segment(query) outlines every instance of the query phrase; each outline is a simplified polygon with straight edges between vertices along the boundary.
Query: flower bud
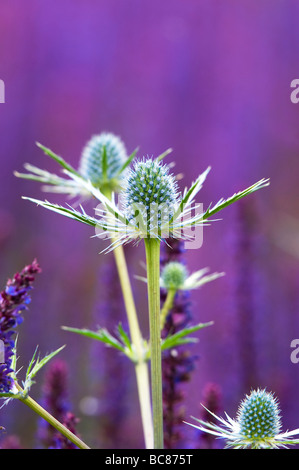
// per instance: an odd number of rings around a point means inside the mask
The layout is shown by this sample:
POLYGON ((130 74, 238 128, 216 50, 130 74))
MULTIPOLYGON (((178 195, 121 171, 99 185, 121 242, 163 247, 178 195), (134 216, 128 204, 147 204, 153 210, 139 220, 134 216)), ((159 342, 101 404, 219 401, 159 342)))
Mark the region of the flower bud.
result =
POLYGON ((169 262, 164 268, 161 275, 163 287, 165 287, 167 290, 172 289, 178 290, 183 286, 185 281, 187 277, 187 271, 185 267, 182 263, 178 262, 169 262))

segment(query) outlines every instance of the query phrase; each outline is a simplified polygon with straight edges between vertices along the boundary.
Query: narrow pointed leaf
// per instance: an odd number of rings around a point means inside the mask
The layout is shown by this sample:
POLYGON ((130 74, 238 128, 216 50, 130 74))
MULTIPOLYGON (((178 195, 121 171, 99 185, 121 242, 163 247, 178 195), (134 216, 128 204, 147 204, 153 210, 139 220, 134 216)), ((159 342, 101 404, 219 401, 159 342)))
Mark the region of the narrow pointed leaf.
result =
POLYGON ((184 208, 195 196, 200 190, 211 168, 212 167, 208 167, 196 180, 191 186, 189 190, 185 190, 184 194, 177 210, 173 216, 171 220, 171 221, 176 219, 182 212, 184 208))
POLYGON ((212 207, 210 206, 204 214, 203 212, 202 219, 204 220, 209 218, 226 207, 248 195, 256 191, 265 187, 269 186, 270 182, 269 179, 264 178, 244 190, 234 194, 234 195, 227 199, 221 199, 212 207))
POLYGON ((82 329, 70 327, 63 326, 62 329, 68 331, 93 339, 95 339, 104 343, 109 346, 113 347, 118 350, 124 353, 125 353, 125 350, 122 344, 104 328, 100 328, 98 331, 94 331, 87 329, 82 329))
POLYGON ((124 330, 121 324, 119 324, 118 327, 118 331, 119 335, 123 342, 126 347, 130 350, 132 349, 132 347, 130 339, 126 332, 124 330))
POLYGON ((103 146, 102 164, 102 170, 103 180, 106 181, 108 176, 108 169, 107 154, 106 145, 103 146))
POLYGON ((128 158, 122 166, 119 171, 118 174, 119 175, 130 165, 132 161, 135 157, 138 150, 138 148, 136 148, 128 158))
POLYGON ((156 160, 157 161, 159 162, 160 161, 165 158, 168 154, 170 154, 173 150, 174 149, 170 148, 168 149, 157 157, 156 160))
POLYGON ((72 173, 77 175, 80 176, 78 172, 60 156, 56 154, 48 148, 37 142, 36 145, 44 151, 44 153, 51 157, 53 159, 60 165, 65 169, 72 173))
POLYGON ((65 216, 72 219, 76 220, 93 227, 100 227, 105 230, 105 224, 101 224, 98 220, 86 214, 81 207, 82 213, 72 208, 68 208, 61 206, 57 204, 53 204, 47 201, 43 201, 27 197, 22 197, 22 199, 30 201, 47 209, 65 216))
POLYGON ((190 327, 185 328, 172 335, 166 337, 162 342, 161 348, 163 350, 178 346, 184 344, 198 341, 197 338, 191 338, 187 336, 199 330, 208 326, 212 326, 213 322, 208 322, 206 323, 201 323, 197 325, 190 327))
POLYGON ((65 345, 61 347, 45 356, 44 358, 40 360, 39 357, 36 359, 37 348, 35 351, 32 359, 27 369, 26 378, 30 377, 30 379, 33 379, 40 369, 46 365, 49 361, 61 351, 65 348, 65 345))

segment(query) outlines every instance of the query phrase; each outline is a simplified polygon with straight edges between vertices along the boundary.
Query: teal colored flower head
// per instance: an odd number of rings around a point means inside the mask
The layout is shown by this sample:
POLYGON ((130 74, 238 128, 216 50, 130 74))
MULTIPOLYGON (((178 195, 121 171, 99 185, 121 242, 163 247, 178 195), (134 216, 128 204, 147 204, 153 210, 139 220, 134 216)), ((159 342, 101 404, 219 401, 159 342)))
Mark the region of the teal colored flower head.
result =
POLYGON ((160 286, 167 290, 191 290, 196 289, 207 283, 221 277, 226 273, 220 272, 221 273, 216 272, 211 274, 207 274, 210 268, 204 268, 189 274, 184 264, 174 261, 166 264, 161 273, 160 286))
POLYGON ((187 278, 188 274, 186 267, 180 262, 173 261, 166 264, 161 274, 161 282, 162 286, 168 290, 172 289, 177 290, 182 289, 187 278))
POLYGON ((99 134, 92 136, 83 148, 79 162, 78 170, 75 169, 60 156, 41 144, 37 144, 43 151, 60 165, 65 176, 61 176, 57 174, 52 173, 25 162, 24 166, 28 173, 23 173, 15 172, 14 175, 26 179, 38 181, 44 184, 42 189, 47 192, 63 193, 73 197, 80 197, 83 199, 87 199, 93 196, 88 186, 90 184, 108 196, 113 192, 120 192, 126 172, 126 168, 131 162, 136 154, 136 150, 128 157, 123 141, 117 136, 112 133, 107 132, 103 132, 99 134))
POLYGON ((299 429, 294 430, 281 433, 282 426, 279 406, 277 400, 272 393, 265 390, 257 389, 246 396, 239 406, 235 421, 226 414, 226 420, 207 410, 213 416, 214 420, 218 420, 223 426, 193 418, 200 424, 198 425, 188 424, 206 433, 225 439, 227 448, 238 448, 243 449, 247 448, 254 449, 261 449, 287 447, 291 445, 299 444, 299 439, 292 439, 292 436, 299 435, 299 429))
POLYGON ((274 438, 281 431, 281 424, 280 411, 277 403, 277 399, 270 393, 263 390, 254 391, 242 401, 239 407, 237 420, 240 425, 240 431, 247 439, 255 441, 261 441, 274 438))
POLYGON ((80 160, 78 172, 87 180, 91 181, 94 186, 105 191, 106 188, 112 191, 119 189, 120 183, 120 171, 128 158, 125 146, 121 139, 117 136, 111 133, 104 132, 98 135, 94 135, 87 143, 83 149, 80 160))
MULTIPOLYGON (((203 211, 203 204, 194 202, 210 170, 210 166, 193 182, 189 188, 179 191, 176 177, 170 173, 170 166, 162 163, 163 158, 168 154, 169 150, 155 158, 146 158, 132 163, 135 152, 130 155, 119 170, 115 161, 108 172, 108 159, 106 149, 102 155, 104 175, 111 175, 108 188, 110 191, 114 184, 114 170, 117 175, 126 174, 122 181, 122 188, 117 199, 115 192, 105 191, 102 169, 93 172, 97 175, 93 183, 88 173, 94 169, 96 152, 86 151, 84 158, 92 157, 93 164, 89 167, 86 163, 82 163, 79 168, 82 173, 84 168, 84 177, 59 157, 54 154, 47 149, 43 148, 45 152, 60 163, 64 168, 64 172, 69 178, 67 186, 63 178, 50 180, 57 188, 56 192, 65 192, 71 195, 77 194, 91 196, 97 200, 98 204, 95 209, 96 217, 87 214, 82 206, 77 210, 69 205, 65 207, 61 205, 26 197, 25 198, 43 207, 91 226, 95 229, 96 237, 110 239, 112 243, 102 252, 109 252, 118 246, 132 241, 137 243, 142 239, 155 238, 161 241, 170 238, 188 241, 190 247, 193 243, 195 249, 202 245, 201 228, 217 213, 226 207, 244 197, 268 185, 270 180, 263 179, 227 199, 220 199, 214 206, 210 205, 203 211)), ((185 280, 184 289, 196 288, 209 278, 201 271, 192 274, 185 280)), ((48 177, 40 170, 36 169, 36 175, 16 175, 40 181, 48 177)))
POLYGON ((129 170, 125 186, 122 193, 125 214, 128 220, 141 226, 151 237, 151 232, 158 235, 162 233, 165 227, 169 228, 170 221, 173 216, 176 209, 179 197, 177 185, 174 176, 170 174, 168 166, 156 160, 148 159, 135 162, 134 166, 129 170))

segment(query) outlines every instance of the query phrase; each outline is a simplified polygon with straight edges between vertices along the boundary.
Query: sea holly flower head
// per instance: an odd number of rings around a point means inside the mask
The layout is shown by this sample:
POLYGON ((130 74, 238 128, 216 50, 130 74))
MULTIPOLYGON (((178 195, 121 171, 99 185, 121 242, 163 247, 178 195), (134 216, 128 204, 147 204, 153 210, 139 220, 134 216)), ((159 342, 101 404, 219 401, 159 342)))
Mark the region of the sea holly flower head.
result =
POLYGON ((238 412, 238 421, 240 424, 240 432, 245 435, 248 439, 257 440, 271 439, 281 431, 281 424, 280 411, 277 403, 277 399, 270 393, 266 392, 263 390, 254 391, 241 402, 238 412))
POLYGON ((212 281, 220 277, 225 276, 223 272, 220 273, 216 272, 212 274, 206 274, 209 270, 208 268, 204 268, 190 274, 183 263, 173 261, 166 264, 161 273, 160 286, 168 290, 183 290, 187 291, 195 289, 200 287, 204 284, 208 282, 212 281))
POLYGON ((226 440, 226 447, 243 449, 248 448, 252 449, 283 448, 293 445, 299 444, 299 439, 292 439, 295 435, 299 436, 299 428, 294 430, 283 433, 281 431, 282 426, 281 421, 280 411, 277 399, 272 393, 265 390, 258 389, 253 391, 243 399, 239 406, 235 420, 230 417, 226 414, 226 420, 220 417, 205 408, 211 414, 215 420, 219 421, 221 425, 194 418, 199 424, 197 425, 186 423, 202 431, 226 440))
POLYGON ((181 289, 183 287, 188 275, 186 267, 183 263, 173 261, 168 263, 163 269, 161 276, 161 280, 160 285, 168 290, 172 289, 177 290, 181 289))
POLYGON ((86 179, 90 181, 96 187, 100 188, 104 193, 106 188, 111 191, 118 190, 120 187, 122 174, 119 173, 128 158, 125 146, 121 139, 112 133, 104 132, 100 134, 92 136, 83 149, 79 165, 78 173, 86 179))
POLYGON ((132 169, 130 169, 125 187, 122 192, 122 198, 126 218, 131 222, 140 226, 144 231, 144 236, 154 234, 158 235, 163 233, 164 226, 169 227, 169 223, 174 214, 178 202, 179 196, 176 182, 174 176, 169 173, 169 167, 156 160, 149 159, 137 161, 132 169))
MULTIPOLYGON (((54 156, 64 167, 64 173, 69 177, 73 187, 80 188, 81 192, 94 197, 99 203, 95 209, 96 217, 90 216, 82 207, 78 210, 70 206, 64 207, 60 205, 25 197, 27 199, 43 207, 73 219, 94 227, 96 237, 112 239, 112 243, 102 252, 109 252, 119 245, 134 241, 138 243, 141 239, 150 238, 155 238, 161 241, 171 238, 180 240, 191 241, 188 246, 192 249, 192 242, 195 241, 194 248, 198 248, 196 230, 201 227, 217 213, 226 207, 244 197, 270 184, 268 179, 263 179, 244 190, 237 193, 227 199, 220 199, 214 206, 210 205, 207 209, 203 211, 203 205, 195 202, 195 198, 200 190, 211 168, 209 168, 199 175, 189 188, 185 188, 181 193, 178 189, 177 178, 171 174, 169 165, 162 163, 162 159, 171 151, 168 150, 156 158, 145 158, 135 162, 124 179, 124 186, 117 200, 114 191, 110 194, 105 194, 89 180, 84 178, 58 157, 54 156)), ((121 168, 120 173, 126 170, 134 157, 134 152, 121 168)))
POLYGON ((39 168, 26 162, 23 167, 29 172, 27 173, 14 172, 15 176, 36 181, 43 183, 42 189, 47 192, 63 193, 72 198, 79 197, 84 200, 92 197, 91 193, 86 186, 87 181, 105 193, 115 192, 119 192, 122 186, 123 180, 127 167, 136 155, 136 150, 128 157, 124 142, 117 136, 109 132, 102 132, 102 133, 92 136, 83 148, 79 164, 78 171, 74 168, 61 157, 48 148, 37 142, 37 144, 44 152, 48 156, 55 160, 62 168, 63 176, 58 175, 39 168))

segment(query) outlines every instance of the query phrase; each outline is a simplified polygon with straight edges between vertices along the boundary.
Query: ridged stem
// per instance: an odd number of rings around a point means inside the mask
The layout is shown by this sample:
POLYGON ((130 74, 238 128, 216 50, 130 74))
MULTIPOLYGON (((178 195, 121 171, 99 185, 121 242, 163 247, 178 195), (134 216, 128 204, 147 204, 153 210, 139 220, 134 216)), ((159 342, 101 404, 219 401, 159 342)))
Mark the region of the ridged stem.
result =
MULTIPOLYGON (((140 329, 132 290, 124 252, 122 245, 116 247, 113 251, 123 296, 128 322, 131 340, 136 353, 136 357, 135 370, 141 416, 145 445, 146 449, 152 449, 154 445, 153 430, 153 423, 151 405, 149 376, 147 360, 145 356, 144 343, 140 329)), ((111 191, 107 191, 103 192, 107 198, 111 199, 111 191)), ((111 242, 115 241, 113 238, 111 242)))
POLYGON ((163 430, 163 408, 162 385, 161 341, 160 314, 160 240, 153 238, 145 238, 145 245, 147 269, 148 303, 149 314, 150 334, 151 366, 151 380, 152 402, 154 433, 154 449, 163 449, 164 445, 163 430))
POLYGON ((132 344, 135 349, 137 360, 135 364, 135 370, 138 392, 142 423, 146 448, 149 449, 153 448, 153 428, 150 395, 150 387, 147 360, 145 358, 145 353, 143 345, 143 339, 140 330, 130 281, 123 249, 123 246, 119 246, 114 249, 114 254, 121 285, 125 305, 126 309, 129 327, 132 344))

